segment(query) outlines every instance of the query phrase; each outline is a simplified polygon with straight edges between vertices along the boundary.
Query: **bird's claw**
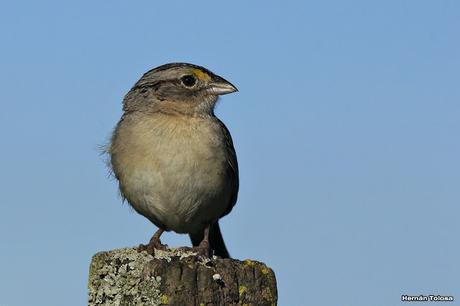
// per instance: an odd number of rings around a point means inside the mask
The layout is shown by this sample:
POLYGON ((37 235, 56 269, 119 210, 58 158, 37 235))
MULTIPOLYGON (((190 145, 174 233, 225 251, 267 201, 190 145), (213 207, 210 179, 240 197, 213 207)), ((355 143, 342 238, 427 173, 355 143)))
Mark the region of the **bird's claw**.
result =
POLYGON ((153 256, 154 256, 155 252, 155 249, 160 250, 165 250, 167 249, 167 245, 166 244, 162 244, 160 240, 159 239, 157 240, 151 240, 147 245, 141 244, 138 246, 137 251, 140 252, 145 251, 149 254, 153 256))
POLYGON ((194 252, 199 253, 197 254, 206 258, 211 258, 212 256, 212 252, 209 244, 207 241, 203 241, 197 246, 191 248, 192 252, 194 252))

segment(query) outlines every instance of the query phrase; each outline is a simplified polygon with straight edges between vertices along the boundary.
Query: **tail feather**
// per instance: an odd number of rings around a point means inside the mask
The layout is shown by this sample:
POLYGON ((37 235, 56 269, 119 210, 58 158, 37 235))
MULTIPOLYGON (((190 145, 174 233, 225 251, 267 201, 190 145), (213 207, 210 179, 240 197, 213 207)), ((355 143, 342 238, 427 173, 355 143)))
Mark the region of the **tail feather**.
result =
MULTIPOLYGON (((211 224, 209 236, 209 241, 211 249, 214 250, 214 255, 224 258, 230 258, 229 252, 226 247, 220 230, 219 223, 216 221, 215 223, 211 224)), ((203 232, 200 233, 190 234, 190 236, 193 246, 198 246, 203 239, 203 232)))

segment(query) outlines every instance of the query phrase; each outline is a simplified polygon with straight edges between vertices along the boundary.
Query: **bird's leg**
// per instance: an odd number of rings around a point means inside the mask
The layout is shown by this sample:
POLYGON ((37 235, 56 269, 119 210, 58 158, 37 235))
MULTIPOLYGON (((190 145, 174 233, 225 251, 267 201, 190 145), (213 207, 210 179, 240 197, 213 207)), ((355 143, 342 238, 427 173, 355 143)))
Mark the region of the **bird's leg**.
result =
POLYGON ((154 251, 155 249, 164 250, 166 249, 166 245, 163 245, 161 242, 160 237, 165 230, 163 228, 159 228, 154 234, 147 245, 143 245, 141 244, 138 249, 140 251, 148 251, 146 252, 154 256, 154 251))
POLYGON ((209 233, 211 224, 210 226, 210 224, 206 226, 204 230, 204 234, 203 239, 198 246, 193 247, 192 250, 197 252, 198 254, 209 258, 211 255, 211 251, 209 241, 209 233))

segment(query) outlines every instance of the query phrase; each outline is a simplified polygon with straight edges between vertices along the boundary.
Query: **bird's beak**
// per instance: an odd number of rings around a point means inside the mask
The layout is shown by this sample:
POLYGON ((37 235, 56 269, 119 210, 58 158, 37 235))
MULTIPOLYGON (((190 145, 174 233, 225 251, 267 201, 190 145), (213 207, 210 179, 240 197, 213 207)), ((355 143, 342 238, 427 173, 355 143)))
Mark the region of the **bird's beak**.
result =
POLYGON ((219 76, 214 75, 208 86, 208 92, 214 95, 223 95, 235 92, 239 91, 238 90, 235 86, 226 80, 219 76))

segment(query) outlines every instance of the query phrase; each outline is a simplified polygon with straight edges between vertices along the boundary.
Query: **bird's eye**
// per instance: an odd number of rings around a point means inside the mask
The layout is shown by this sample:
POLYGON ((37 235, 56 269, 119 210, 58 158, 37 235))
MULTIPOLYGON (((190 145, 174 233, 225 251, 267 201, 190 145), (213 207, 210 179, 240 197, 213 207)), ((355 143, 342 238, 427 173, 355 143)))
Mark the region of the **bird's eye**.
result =
POLYGON ((196 78, 194 76, 190 75, 186 75, 182 77, 181 76, 181 81, 184 86, 189 87, 193 87, 196 83, 196 78))

